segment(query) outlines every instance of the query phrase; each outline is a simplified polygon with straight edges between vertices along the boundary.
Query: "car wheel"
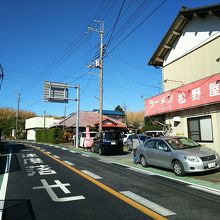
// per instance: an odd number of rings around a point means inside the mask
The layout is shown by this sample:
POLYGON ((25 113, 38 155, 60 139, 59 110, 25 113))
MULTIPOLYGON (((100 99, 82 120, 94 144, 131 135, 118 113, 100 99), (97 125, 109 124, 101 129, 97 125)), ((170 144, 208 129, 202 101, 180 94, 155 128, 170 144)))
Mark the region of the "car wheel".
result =
POLYGON ((148 167, 149 166, 145 157, 142 155, 140 159, 140 162, 143 167, 148 167))
POLYGON ((183 166, 181 162, 177 160, 175 161, 174 161, 173 165, 173 169, 176 176, 184 176, 185 175, 185 171, 183 166))
POLYGON ((103 153, 103 151, 101 147, 100 146, 98 151, 99 155, 102 155, 103 153))

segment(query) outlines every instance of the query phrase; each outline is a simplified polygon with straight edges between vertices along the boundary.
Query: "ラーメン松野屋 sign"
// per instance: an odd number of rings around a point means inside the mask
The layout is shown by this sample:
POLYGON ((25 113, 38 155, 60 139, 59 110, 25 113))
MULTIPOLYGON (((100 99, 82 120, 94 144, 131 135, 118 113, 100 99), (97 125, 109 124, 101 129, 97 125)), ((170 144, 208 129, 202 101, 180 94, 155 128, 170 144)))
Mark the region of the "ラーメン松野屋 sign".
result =
POLYGON ((183 86, 179 87, 156 96, 150 98, 145 100, 145 105, 146 109, 145 114, 147 116, 151 116, 169 112, 196 107, 213 103, 220 102, 220 73, 213 75, 183 86))

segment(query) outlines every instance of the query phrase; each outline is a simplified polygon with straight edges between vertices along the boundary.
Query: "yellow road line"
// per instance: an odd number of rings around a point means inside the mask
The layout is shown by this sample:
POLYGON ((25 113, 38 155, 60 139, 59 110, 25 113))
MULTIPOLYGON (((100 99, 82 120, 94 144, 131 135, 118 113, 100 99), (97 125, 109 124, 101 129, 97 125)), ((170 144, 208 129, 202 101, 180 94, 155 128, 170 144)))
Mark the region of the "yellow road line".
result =
POLYGON ((110 193, 116 197, 130 205, 135 208, 147 215, 151 217, 156 220, 164 220, 168 219, 164 217, 155 212, 150 209, 149 209, 135 201, 125 196, 117 191, 113 189, 93 178, 89 176, 77 169, 71 166, 59 159, 54 157, 51 155, 35 147, 32 147, 39 151, 56 161, 73 171, 83 177, 101 188, 110 193))

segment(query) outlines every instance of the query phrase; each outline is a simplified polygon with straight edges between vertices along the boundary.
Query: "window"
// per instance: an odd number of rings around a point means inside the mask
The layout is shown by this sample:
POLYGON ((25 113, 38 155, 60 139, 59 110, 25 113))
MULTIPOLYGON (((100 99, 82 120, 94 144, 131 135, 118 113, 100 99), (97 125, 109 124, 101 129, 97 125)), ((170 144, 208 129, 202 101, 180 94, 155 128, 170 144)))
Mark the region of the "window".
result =
POLYGON ((148 148, 156 148, 156 145, 154 140, 150 141, 152 140, 149 141, 148 140, 144 146, 148 148))
POLYGON ((204 117, 190 118, 188 120, 188 134, 189 138, 193 139, 194 141, 205 142, 213 142, 212 124, 211 117, 212 116, 208 116, 204 117))

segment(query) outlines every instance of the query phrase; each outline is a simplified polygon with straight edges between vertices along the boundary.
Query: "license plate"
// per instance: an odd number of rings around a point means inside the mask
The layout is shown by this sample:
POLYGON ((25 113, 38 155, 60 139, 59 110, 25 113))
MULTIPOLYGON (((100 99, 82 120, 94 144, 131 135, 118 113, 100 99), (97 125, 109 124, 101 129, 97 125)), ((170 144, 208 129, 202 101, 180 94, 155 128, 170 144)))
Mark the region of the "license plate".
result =
POLYGON ((116 141, 112 141, 111 144, 112 145, 116 145, 116 141))
POLYGON ((216 166, 215 162, 210 163, 208 164, 208 168, 212 168, 216 166))

